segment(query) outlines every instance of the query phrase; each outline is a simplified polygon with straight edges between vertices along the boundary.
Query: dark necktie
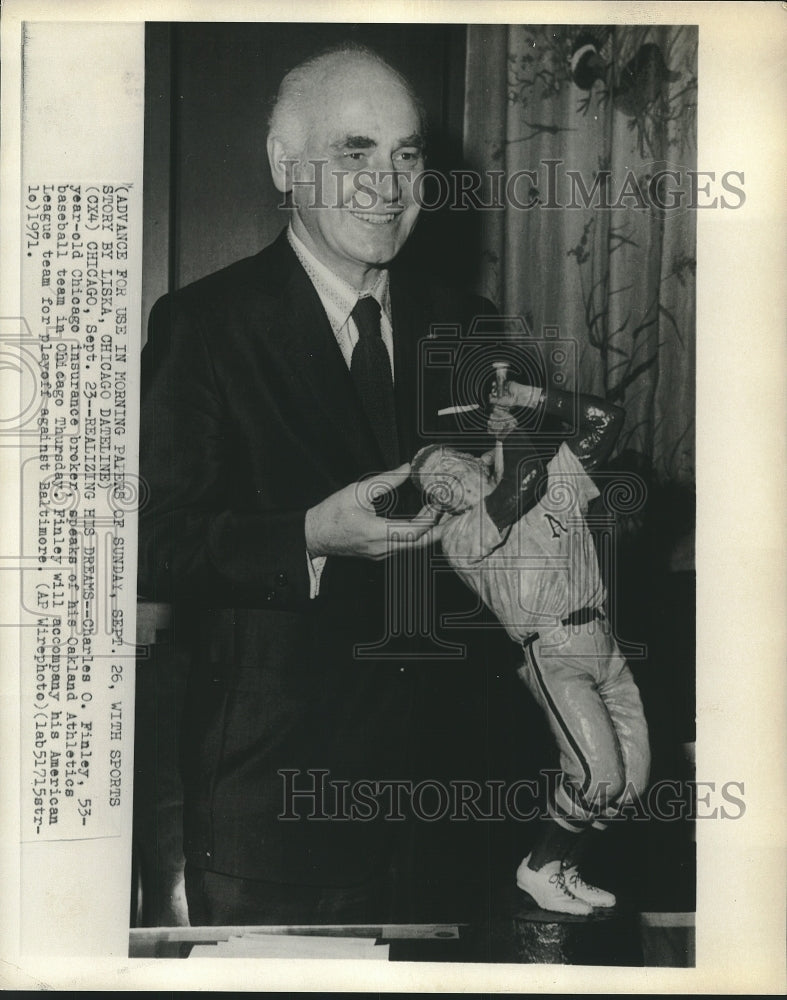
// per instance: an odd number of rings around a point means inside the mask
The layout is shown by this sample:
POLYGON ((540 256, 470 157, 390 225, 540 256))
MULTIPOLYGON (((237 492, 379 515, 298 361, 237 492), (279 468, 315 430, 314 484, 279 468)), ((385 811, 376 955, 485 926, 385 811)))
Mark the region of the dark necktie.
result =
POLYGON ((397 465, 399 450, 395 411, 393 384, 389 355, 381 336, 380 319, 380 305, 373 296, 359 298, 351 314, 358 330, 359 338, 352 355, 350 369, 364 408, 387 463, 391 467, 397 465))

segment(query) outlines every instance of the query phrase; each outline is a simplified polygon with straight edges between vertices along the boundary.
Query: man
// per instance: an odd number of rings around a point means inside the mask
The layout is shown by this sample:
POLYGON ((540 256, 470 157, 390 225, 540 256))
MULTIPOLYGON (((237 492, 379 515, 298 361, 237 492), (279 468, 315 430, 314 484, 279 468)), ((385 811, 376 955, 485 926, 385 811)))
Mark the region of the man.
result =
POLYGON ((622 421, 623 411, 599 398, 580 394, 576 402, 580 427, 547 463, 528 438, 517 431, 512 410, 538 410, 547 417, 568 420, 575 402, 571 394, 553 388, 547 391, 509 381, 492 391, 490 429, 505 440, 502 469, 491 453, 480 458, 431 444, 414 457, 411 473, 438 510, 455 515, 443 525, 442 546, 455 570, 495 614, 512 639, 523 646, 524 662, 518 672, 546 716, 560 752, 561 773, 548 794, 548 813, 532 851, 519 865, 515 880, 543 909, 583 916, 616 903, 614 895, 584 881, 577 863, 593 827, 601 830, 628 797, 642 794, 647 784, 650 758, 647 727, 637 686, 604 618, 605 595, 593 542, 584 515, 598 491, 589 475, 610 454, 622 421))
POLYGON ((194 644, 184 755, 186 888, 191 924, 380 922, 387 920, 394 822, 344 823, 335 787, 321 781, 400 778, 406 773, 414 673, 384 654, 391 598, 385 583, 391 560, 404 560, 432 541, 432 522, 417 515, 416 494, 402 489, 410 469, 400 461, 424 443, 418 432, 418 344, 436 321, 468 326, 480 305, 391 268, 417 221, 411 176, 423 166, 424 116, 406 81, 371 51, 347 48, 323 54, 294 69, 282 82, 270 123, 268 151, 273 180, 292 203, 290 225, 269 248, 160 300, 152 309, 143 364, 141 468, 151 495, 140 516, 140 584, 143 595, 175 606, 176 641, 194 644), (379 516, 373 499, 395 500, 394 519, 379 516), (359 657, 357 647, 383 641, 377 659, 359 657))

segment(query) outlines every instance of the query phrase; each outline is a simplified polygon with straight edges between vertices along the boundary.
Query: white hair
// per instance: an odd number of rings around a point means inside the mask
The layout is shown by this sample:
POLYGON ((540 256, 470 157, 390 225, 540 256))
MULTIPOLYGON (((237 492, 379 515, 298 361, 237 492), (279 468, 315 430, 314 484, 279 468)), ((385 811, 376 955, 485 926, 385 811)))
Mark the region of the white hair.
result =
POLYGON ((308 109, 313 101, 325 88, 337 68, 345 68, 352 60, 358 64, 372 64, 385 70, 397 80, 413 102, 419 116, 422 129, 426 126, 425 110, 408 80, 375 51, 361 44, 347 42, 324 50, 302 62, 287 73, 281 82, 270 113, 268 123, 268 135, 281 141, 289 155, 297 156, 303 152, 307 140, 308 118, 308 109))

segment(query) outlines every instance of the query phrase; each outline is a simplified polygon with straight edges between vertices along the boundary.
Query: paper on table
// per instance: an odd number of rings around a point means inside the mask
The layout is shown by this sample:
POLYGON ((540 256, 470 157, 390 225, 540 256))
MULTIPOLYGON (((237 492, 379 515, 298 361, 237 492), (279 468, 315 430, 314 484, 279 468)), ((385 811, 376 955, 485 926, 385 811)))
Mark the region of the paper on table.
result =
POLYGON ((303 959, 364 959, 388 961, 389 945, 377 945, 375 938, 354 938, 302 935, 268 935, 256 934, 236 936, 216 944, 200 944, 191 949, 190 957, 245 957, 303 959))

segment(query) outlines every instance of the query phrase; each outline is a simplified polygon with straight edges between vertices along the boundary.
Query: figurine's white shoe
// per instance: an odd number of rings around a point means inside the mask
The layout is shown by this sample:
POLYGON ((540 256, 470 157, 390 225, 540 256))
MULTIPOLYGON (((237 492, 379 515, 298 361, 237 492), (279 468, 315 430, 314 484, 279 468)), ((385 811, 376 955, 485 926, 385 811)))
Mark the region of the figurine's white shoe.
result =
POLYGON ((593 911, 590 904, 573 895, 567 885, 561 862, 558 860, 547 863, 538 870, 531 869, 528 865, 530 854, 519 865, 516 876, 517 887, 529 894, 542 909, 551 911, 577 915, 590 915, 593 911))
POLYGON ((563 870, 566 885, 569 891, 574 897, 587 903, 593 907, 600 907, 608 908, 616 906, 616 897, 611 893, 585 882, 581 877, 576 866, 572 866, 563 870))

